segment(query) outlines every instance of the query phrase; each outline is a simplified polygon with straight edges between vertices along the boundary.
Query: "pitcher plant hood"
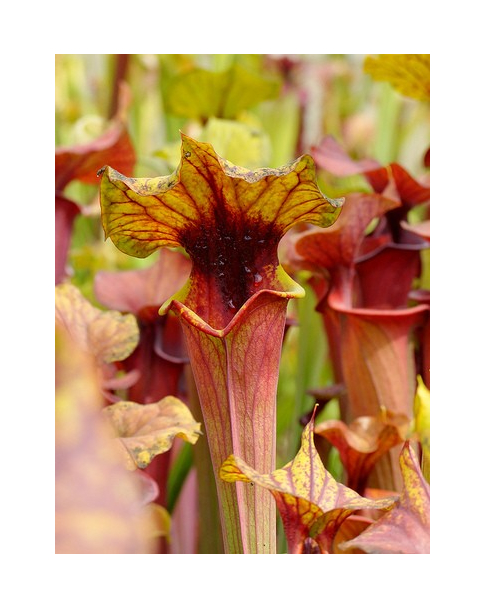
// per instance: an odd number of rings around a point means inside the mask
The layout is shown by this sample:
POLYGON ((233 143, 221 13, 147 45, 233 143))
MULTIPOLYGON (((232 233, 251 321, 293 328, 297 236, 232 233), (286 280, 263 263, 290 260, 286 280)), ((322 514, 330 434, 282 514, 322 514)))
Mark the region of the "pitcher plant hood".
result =
POLYGON ((331 225, 338 217, 343 199, 331 200, 321 193, 316 181, 314 160, 307 154, 292 163, 276 169, 266 168, 251 171, 234 165, 218 156, 210 144, 202 143, 182 134, 181 160, 177 169, 170 176, 153 178, 128 178, 107 165, 101 171, 101 217, 105 234, 121 251, 142 259, 162 247, 183 247, 190 257, 193 265, 191 275, 185 286, 161 307, 161 313, 166 312, 174 300, 183 305, 185 314, 217 330, 226 327, 243 304, 256 293, 267 289, 293 297, 303 296, 303 290, 285 273, 278 260, 277 247, 282 236, 297 223, 308 222, 324 227, 331 225))

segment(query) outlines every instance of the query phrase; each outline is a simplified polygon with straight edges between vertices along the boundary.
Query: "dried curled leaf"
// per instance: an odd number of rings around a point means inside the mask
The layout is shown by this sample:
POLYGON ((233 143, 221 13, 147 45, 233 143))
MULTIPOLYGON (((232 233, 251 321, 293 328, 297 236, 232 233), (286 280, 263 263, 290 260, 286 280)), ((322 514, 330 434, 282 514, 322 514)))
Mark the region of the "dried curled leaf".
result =
POLYGON ((81 293, 76 287, 67 283, 57 285, 55 295, 56 323, 63 325, 81 348, 95 356, 98 364, 124 360, 133 352, 139 342, 139 330, 135 316, 131 314, 122 314, 116 311, 103 311, 93 306, 81 293))
POLYGON ((175 437, 179 437, 193 445, 199 437, 201 424, 195 421, 188 407, 176 397, 168 396, 156 403, 145 405, 127 401, 119 402, 105 408, 104 413, 110 420, 127 453, 127 466, 133 469, 137 467, 144 468, 158 455, 168 451, 172 446, 175 437))

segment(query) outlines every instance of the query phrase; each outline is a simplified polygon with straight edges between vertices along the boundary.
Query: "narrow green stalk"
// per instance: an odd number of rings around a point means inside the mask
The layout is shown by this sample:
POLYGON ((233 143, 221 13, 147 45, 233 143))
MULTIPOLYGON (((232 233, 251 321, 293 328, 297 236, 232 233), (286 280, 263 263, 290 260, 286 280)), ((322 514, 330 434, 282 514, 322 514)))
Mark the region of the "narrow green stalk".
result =
POLYGON ((193 446, 184 442, 170 470, 167 483, 167 509, 171 514, 179 497, 182 488, 189 472, 193 464, 193 446))
POLYGON ((299 423, 301 416, 305 413, 309 412, 314 404, 312 397, 306 392, 311 388, 319 385, 329 379, 329 371, 325 367, 325 358, 327 345, 322 327, 322 321, 315 310, 317 299, 312 289, 308 285, 305 298, 297 300, 298 319, 297 366, 295 381, 295 391, 294 408, 291 422, 288 432, 290 436, 287 443, 290 450, 289 457, 298 450, 302 428, 299 423))
POLYGON ((373 154, 376 159, 383 164, 387 164, 396 160, 398 145, 398 134, 400 131, 398 124, 402 102, 400 97, 390 84, 386 83, 379 83, 381 92, 379 100, 379 106, 377 128, 377 134, 373 154))

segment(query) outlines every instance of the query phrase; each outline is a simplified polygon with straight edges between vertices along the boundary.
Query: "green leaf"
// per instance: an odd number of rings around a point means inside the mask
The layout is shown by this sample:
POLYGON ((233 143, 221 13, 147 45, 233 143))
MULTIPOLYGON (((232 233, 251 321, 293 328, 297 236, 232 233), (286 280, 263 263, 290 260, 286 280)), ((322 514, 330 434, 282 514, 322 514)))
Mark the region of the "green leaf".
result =
POLYGON ((167 97, 167 111, 175 115, 204 121, 211 117, 233 119, 241 112, 265 100, 277 97, 280 89, 280 81, 260 76, 247 70, 236 63, 227 70, 222 72, 213 72, 199 68, 193 69, 178 76, 171 82, 167 97))
POLYGON ((193 452, 191 447, 189 444, 185 443, 179 451, 170 469, 167 482, 167 506, 169 513, 172 513, 184 483, 190 470, 194 463, 193 452))
POLYGON ((212 117, 208 120, 200 135, 200 139, 210 142, 221 157, 225 158, 238 165, 253 169, 267 165, 270 158, 270 141, 267 134, 256 124, 243 120, 241 116, 238 121, 212 117))

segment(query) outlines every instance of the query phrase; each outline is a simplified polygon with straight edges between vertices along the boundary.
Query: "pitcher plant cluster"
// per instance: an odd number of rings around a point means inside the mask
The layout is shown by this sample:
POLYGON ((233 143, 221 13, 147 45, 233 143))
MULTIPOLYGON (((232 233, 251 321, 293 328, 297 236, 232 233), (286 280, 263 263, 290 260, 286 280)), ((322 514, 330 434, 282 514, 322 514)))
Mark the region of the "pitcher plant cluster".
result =
MULTIPOLYGON (((430 553, 430 302, 428 282, 429 222, 429 148, 420 151, 418 176, 397 161, 356 155, 356 148, 325 131, 325 119, 318 124, 317 138, 308 136, 313 107, 305 87, 314 78, 331 94, 339 73, 331 56, 234 56, 222 69, 201 68, 195 56, 157 56, 167 130, 177 125, 177 139, 153 156, 171 170, 159 177, 153 168, 142 177, 137 124, 137 56, 113 56, 120 70, 115 71, 110 121, 102 134, 81 144, 56 147, 56 551, 60 553, 362 553, 430 553), (273 103, 284 118, 295 117, 297 126, 284 163, 263 163, 286 125, 278 122, 272 139, 265 130, 269 114, 252 112, 273 103), (302 352, 295 338, 307 335, 319 336, 324 350, 307 345, 305 354, 324 383, 312 385, 309 373, 297 378, 302 352), (300 381, 305 390, 285 412, 280 399, 300 381), (75 184, 90 184, 91 204, 77 201, 75 184), (82 247, 88 225, 92 245, 82 247), (310 297, 314 305, 302 308, 310 297)), ((364 58, 360 74, 402 109, 427 106, 429 95, 429 58, 425 55, 379 55, 364 58)))

